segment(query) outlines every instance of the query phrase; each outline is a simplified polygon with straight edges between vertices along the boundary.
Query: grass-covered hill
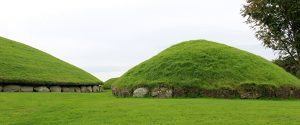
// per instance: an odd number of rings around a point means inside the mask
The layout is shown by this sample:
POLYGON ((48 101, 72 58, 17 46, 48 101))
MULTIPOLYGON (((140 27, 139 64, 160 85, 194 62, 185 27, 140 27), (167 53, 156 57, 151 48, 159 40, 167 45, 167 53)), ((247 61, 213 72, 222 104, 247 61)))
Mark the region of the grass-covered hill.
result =
POLYGON ((112 78, 104 82, 103 87, 105 89, 111 89, 111 85, 118 80, 119 77, 115 78, 112 78))
POLYGON ((67 84, 69 85, 74 84, 72 85, 98 84, 103 83, 95 77, 79 68, 67 63, 48 54, 39 50, 18 42, 14 41, 1 37, 0 38, 0 84, 9 84, 13 83, 18 84, 44 84, 48 85, 52 84, 59 85, 67 84))
POLYGON ((113 86, 117 88, 131 88, 139 86, 147 86, 151 87, 155 86, 164 85, 171 86, 195 87, 207 89, 214 89, 227 87, 230 88, 238 86, 242 84, 250 83, 253 84, 267 84, 277 86, 288 84, 299 86, 299 80, 276 65, 269 61, 263 58, 245 51, 222 44, 217 43, 204 40, 193 40, 180 43, 165 50, 148 60, 136 66, 123 75, 113 86))

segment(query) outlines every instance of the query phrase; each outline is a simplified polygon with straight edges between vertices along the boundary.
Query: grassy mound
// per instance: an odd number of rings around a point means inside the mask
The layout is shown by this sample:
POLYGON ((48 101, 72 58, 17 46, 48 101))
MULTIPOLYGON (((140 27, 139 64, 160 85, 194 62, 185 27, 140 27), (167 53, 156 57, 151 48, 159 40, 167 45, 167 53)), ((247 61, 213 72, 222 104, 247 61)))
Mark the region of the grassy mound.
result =
POLYGON ((20 84, 44 84, 48 85, 53 84, 59 85, 68 84, 72 84, 76 85, 79 84, 83 85, 88 84, 100 84, 101 82, 100 80, 88 73, 74 66, 56 58, 50 55, 39 50, 23 44, 1 37, 0 38, 0 84, 9 84, 13 83, 20 84))
POLYGON ((245 51, 222 44, 203 40, 194 40, 180 43, 169 48, 150 59, 136 66, 123 75, 117 82, 113 84, 113 87, 120 88, 132 88, 140 86, 145 86, 152 87, 164 85, 175 87, 193 87, 206 89, 233 88, 243 84, 247 84, 249 83, 258 85, 262 84, 266 84, 278 87, 279 86, 288 84, 295 86, 299 86, 299 80, 271 62, 263 58, 245 51))
POLYGON ((111 89, 111 85, 115 82, 116 82, 117 79, 118 81, 118 77, 116 78, 112 78, 104 82, 103 87, 105 89, 111 89))

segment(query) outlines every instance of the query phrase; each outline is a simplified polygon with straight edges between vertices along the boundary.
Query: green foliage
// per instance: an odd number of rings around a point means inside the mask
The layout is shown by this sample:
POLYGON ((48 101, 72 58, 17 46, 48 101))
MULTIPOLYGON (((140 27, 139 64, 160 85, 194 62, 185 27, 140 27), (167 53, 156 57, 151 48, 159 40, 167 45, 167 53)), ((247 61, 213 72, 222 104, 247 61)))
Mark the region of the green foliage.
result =
POLYGON ((14 83, 23 84, 98 84, 102 82, 97 78, 86 72, 76 67, 54 57, 48 54, 36 49, 20 43, 1 37, 0 38, 0 84, 14 83))
POLYGON ((112 78, 110 79, 105 82, 104 83, 103 88, 106 89, 111 89, 111 85, 115 82, 117 82, 115 81, 119 79, 117 78, 112 78))
POLYGON ((297 65, 290 56, 286 56, 288 57, 280 58, 279 58, 275 60, 273 60, 273 64, 274 63, 283 68, 288 72, 296 76, 296 77, 300 78, 300 70, 298 66, 297 65))
POLYGON ((266 60, 263 58, 247 52, 222 44, 201 40, 194 40, 181 43, 173 46, 169 48, 150 59, 136 66, 123 75, 113 86, 124 88, 129 88, 137 86, 155 86, 162 85, 190 87, 202 88, 206 89, 229 88, 236 87, 244 83, 267 84, 271 84, 275 86, 279 86, 283 84, 293 84, 299 87, 299 81, 297 78, 286 72, 281 68, 271 62, 266 60))
POLYGON ((300 122, 300 100, 259 100, 219 99, 198 98, 188 99, 164 99, 142 98, 116 98, 111 95, 111 91, 107 91, 103 93, 17 93, 0 93, 0 121, 1 125, 88 125, 161 125, 234 125, 298 125, 300 122))
POLYGON ((251 24, 253 29, 256 30, 256 35, 258 39, 263 41, 263 46, 270 48, 279 53, 279 58, 290 56, 292 60, 299 68, 300 64, 300 6, 300 0, 247 0, 247 3, 242 10, 242 15, 247 18, 246 23, 251 24))

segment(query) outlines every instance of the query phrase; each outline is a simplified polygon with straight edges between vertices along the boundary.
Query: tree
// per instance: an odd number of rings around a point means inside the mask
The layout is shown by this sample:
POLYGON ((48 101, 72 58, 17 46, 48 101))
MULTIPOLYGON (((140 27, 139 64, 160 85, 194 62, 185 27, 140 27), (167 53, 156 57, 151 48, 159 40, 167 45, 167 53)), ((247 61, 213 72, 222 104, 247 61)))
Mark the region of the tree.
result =
POLYGON ((293 63, 293 59, 289 56, 282 58, 273 60, 273 64, 274 63, 283 68, 288 72, 289 72, 299 78, 300 78, 300 70, 298 66, 293 63))
POLYGON ((298 67, 299 70, 300 64, 300 0, 247 0, 247 5, 246 3, 241 11, 243 17, 247 18, 246 24, 251 24, 251 28, 256 31, 256 37, 263 42, 263 44, 265 47, 273 49, 279 56, 278 59, 283 60, 289 59, 289 65, 294 65, 298 67))

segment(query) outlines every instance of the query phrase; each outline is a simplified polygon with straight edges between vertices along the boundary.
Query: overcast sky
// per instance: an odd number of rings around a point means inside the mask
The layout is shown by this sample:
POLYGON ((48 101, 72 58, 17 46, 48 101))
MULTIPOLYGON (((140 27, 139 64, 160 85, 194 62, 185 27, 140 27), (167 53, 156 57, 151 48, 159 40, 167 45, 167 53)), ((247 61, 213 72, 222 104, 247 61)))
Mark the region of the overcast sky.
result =
POLYGON ((272 51, 264 48, 261 44, 254 36, 254 32, 244 23, 245 19, 241 17, 240 10, 245 2, 245 0, 93 0, 0 0, 1 5, 0 10, 0 36, 15 40, 34 47, 49 53, 61 59, 77 66, 89 72, 104 81, 113 77, 118 77, 134 66, 151 57, 168 47, 182 41, 198 39, 205 39, 215 41, 239 48, 256 54, 270 60, 275 57, 272 51))

